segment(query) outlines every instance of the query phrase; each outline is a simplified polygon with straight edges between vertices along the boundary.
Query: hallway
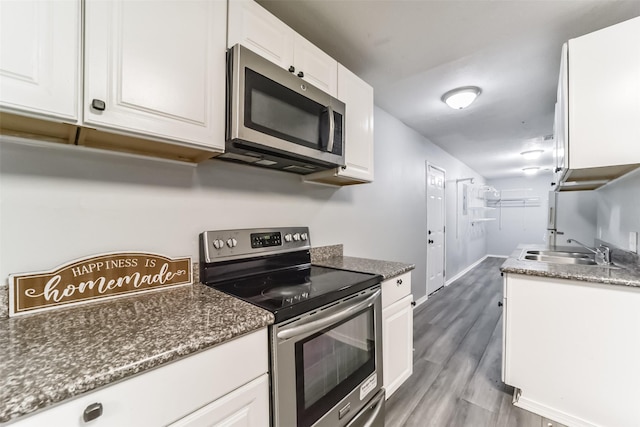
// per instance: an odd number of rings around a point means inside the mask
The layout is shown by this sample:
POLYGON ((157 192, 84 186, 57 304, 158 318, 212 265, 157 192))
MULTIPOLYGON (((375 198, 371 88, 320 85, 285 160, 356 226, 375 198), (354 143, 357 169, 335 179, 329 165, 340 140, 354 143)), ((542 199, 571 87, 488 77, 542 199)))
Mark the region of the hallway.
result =
POLYGON ((501 383, 502 328, 502 308, 497 305, 502 298, 502 279, 499 268, 505 259, 499 258, 487 258, 475 268, 449 286, 442 288, 414 311, 414 373, 395 393, 387 402, 386 427, 416 426, 495 427, 564 427, 557 423, 511 405, 513 388, 501 383))

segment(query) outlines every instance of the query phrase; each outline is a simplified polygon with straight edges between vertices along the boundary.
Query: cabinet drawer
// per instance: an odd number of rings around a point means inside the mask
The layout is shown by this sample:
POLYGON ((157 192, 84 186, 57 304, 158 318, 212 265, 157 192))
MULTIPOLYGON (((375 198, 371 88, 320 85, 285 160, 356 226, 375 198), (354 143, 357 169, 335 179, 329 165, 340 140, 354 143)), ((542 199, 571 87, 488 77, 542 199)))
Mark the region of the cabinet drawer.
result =
POLYGON ((382 282, 382 307, 384 308, 403 298, 411 293, 411 272, 408 272, 382 282))
POLYGON ((267 372, 268 368, 268 348, 266 328, 138 375, 83 395, 64 403, 17 421, 12 427, 61 426, 70 427, 87 425, 83 420, 83 414, 90 405, 98 403, 102 405, 102 414, 90 422, 91 427, 160 426, 173 422, 221 397, 267 372))

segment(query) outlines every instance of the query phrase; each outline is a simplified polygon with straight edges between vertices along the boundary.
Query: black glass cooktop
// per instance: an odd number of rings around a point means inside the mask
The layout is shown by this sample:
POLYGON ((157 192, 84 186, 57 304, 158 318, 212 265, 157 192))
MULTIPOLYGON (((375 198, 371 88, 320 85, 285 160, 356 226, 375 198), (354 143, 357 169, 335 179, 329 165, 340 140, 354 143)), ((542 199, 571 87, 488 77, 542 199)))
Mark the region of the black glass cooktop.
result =
POLYGON ((307 267, 292 268, 230 280, 210 286, 223 292, 230 294, 269 311, 274 314, 276 324, 377 284, 383 279, 380 275, 343 270, 317 266, 305 266, 307 267))

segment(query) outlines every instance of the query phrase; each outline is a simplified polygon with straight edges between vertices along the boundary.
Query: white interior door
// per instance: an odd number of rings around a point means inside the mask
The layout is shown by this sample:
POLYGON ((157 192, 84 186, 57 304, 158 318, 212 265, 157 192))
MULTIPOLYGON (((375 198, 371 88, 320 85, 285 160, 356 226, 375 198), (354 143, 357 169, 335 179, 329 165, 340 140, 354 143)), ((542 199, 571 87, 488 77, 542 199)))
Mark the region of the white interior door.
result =
POLYGON ((427 295, 433 293, 444 285, 445 235, 445 171, 442 169, 427 163, 427 263, 427 295))

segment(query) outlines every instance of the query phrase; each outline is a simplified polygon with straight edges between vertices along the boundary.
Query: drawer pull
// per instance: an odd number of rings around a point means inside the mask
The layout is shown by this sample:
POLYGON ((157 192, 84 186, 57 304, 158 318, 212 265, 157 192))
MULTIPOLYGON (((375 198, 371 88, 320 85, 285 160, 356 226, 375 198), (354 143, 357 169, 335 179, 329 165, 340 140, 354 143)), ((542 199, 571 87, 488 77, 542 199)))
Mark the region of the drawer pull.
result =
POLYGON ((93 99, 91 106, 94 109, 98 111, 103 111, 106 109, 106 105, 104 101, 97 99, 93 99))
POLYGON ((101 403, 94 403, 87 406, 87 407, 84 411, 83 415, 83 419, 86 423, 87 422, 91 421, 101 416, 103 412, 103 407, 101 403))
POLYGON ((397 286, 403 285, 401 284, 403 283, 402 279, 397 279, 397 286))

